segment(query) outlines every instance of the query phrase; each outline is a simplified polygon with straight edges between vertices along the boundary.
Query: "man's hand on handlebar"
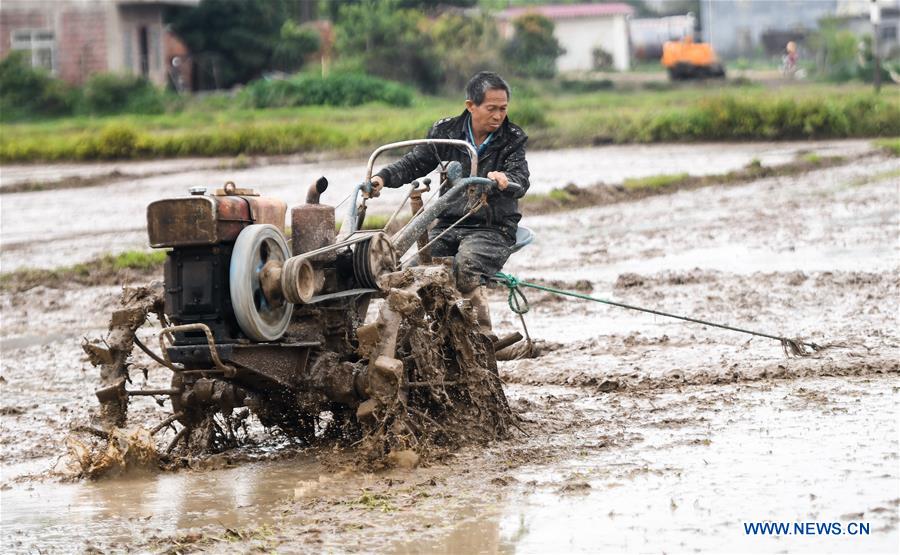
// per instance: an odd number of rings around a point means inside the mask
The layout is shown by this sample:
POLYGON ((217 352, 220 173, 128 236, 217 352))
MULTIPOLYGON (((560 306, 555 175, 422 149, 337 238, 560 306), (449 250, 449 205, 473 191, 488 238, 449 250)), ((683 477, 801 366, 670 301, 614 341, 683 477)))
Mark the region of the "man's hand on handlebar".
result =
POLYGON ((380 192, 384 186, 384 182, 382 176, 375 176, 370 180, 371 186, 371 190, 366 194, 370 198, 374 198, 380 196, 380 192))
POLYGON ((487 178, 496 181, 498 189, 502 191, 508 187, 509 182, 508 178, 505 173, 495 171, 487 173, 487 178))

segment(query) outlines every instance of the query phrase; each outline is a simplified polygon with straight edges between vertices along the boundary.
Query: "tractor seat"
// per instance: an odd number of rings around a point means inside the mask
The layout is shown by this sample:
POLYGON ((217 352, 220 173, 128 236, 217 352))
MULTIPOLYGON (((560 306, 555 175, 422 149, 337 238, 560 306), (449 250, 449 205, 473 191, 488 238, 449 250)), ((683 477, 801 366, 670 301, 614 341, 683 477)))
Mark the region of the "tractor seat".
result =
POLYGON ((522 226, 518 226, 516 233, 516 242, 511 248, 511 252, 514 253, 531 243, 534 239, 534 235, 533 231, 526 227, 522 226))

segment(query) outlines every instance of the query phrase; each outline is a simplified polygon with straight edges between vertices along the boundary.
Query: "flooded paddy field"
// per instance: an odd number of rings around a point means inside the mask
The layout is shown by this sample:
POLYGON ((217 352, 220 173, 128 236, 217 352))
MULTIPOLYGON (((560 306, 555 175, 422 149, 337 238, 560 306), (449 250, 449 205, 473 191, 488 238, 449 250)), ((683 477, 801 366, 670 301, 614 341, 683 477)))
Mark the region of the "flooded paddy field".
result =
MULTIPOLYGON (((366 160, 319 160, 281 158, 255 160, 251 168, 235 169, 229 159, 46 165, 5 165, 0 175, 0 222, 0 242, 3 246, 0 261, 5 272, 25 267, 52 268, 84 262, 103 254, 146 248, 146 206, 159 198, 186 195, 191 187, 220 188, 229 180, 267 195, 283 199, 290 207, 304 202, 308 186, 323 174, 331 182, 322 202, 337 206, 365 176, 366 160), (93 187, 51 186, 55 181, 80 178, 91 179, 106 175, 110 178, 93 187), (30 182, 50 182, 49 190, 3 194, 4 189, 30 182)), ((853 157, 873 150, 869 142, 862 140, 812 142, 612 146, 531 152, 528 157, 532 175, 530 192, 543 193, 566 185, 589 186, 600 182, 619 183, 628 178, 684 173, 698 176, 718 174, 739 169, 756 159, 766 166, 780 165, 805 155, 853 157)), ((390 214, 403 197, 402 191, 386 191, 378 201, 370 203, 369 214, 390 214)), ((341 205, 341 217, 348 206, 341 205)))
MULTIPOLYGON (((716 186, 526 219, 537 240, 511 259, 505 270, 519 277, 622 302, 811 341, 828 347, 809 358, 787 358, 778 342, 526 289, 532 310, 525 316, 531 335, 542 342, 541 357, 500 363, 500 372, 522 428, 508 440, 462 450, 413 469, 368 473, 354 469, 346 449, 300 448, 255 426, 251 428, 252 445, 201 460, 175 472, 148 472, 97 481, 65 480, 67 435, 95 409, 97 375, 80 350, 81 337, 102 335, 120 287, 46 288, 0 294, 2 321, 0 387, 0 523, 3 552, 142 551, 207 551, 452 553, 677 551, 896 553, 900 544, 900 192, 900 159, 873 156, 791 177, 772 177, 741 185, 716 186), (866 524, 867 535, 747 535, 744 524, 762 522, 866 524)), ((7 220, 7 202, 27 193, 60 200, 43 206, 45 222, 67 221, 61 190, 3 195, 3 239, 21 232, 7 220)), ((81 239, 35 234, 49 252, 91 250, 95 239, 87 230, 81 239)), ((491 292, 495 327, 501 334, 519 329, 518 318, 507 309, 505 288, 491 292)), ((168 411, 147 397, 133 405, 129 422, 157 423, 168 411)), ((147 368, 145 387, 162 387, 168 375, 141 354, 135 366, 147 368)), ((141 213, 131 216, 135 237, 143 236, 141 213)), ((138 331, 148 341, 155 331, 149 327, 138 331)), ((182 190, 153 190, 152 198, 182 190)), ((17 255, 3 247, 3 263, 17 255)))

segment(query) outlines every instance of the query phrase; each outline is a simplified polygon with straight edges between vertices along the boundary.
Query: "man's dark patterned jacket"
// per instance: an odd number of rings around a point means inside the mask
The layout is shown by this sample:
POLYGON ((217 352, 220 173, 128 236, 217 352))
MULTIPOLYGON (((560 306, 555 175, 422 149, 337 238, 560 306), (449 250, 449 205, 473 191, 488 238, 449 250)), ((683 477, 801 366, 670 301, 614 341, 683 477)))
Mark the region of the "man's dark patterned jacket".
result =
MULTIPOLYGON (((497 171, 504 172, 510 181, 520 184, 524 190, 516 196, 509 190, 490 195, 487 206, 463 221, 458 227, 478 228, 489 227, 498 228, 514 239, 520 216, 517 198, 522 196, 529 186, 529 172, 525 154, 527 136, 521 128, 509 122, 508 117, 494 134, 479 157, 478 175, 485 178, 488 172, 497 171)), ((386 187, 399 187, 434 170, 438 164, 432 145, 418 145, 409 153, 377 173, 384 181, 386 187)), ((467 140, 469 114, 465 110, 460 116, 443 119, 435 123, 428 134, 428 138, 467 140)), ((435 145, 443 161, 457 160, 462 164, 464 176, 468 176, 470 169, 468 150, 450 145, 435 145)), ((438 218, 437 227, 441 228, 449 226, 465 214, 466 196, 462 195, 461 199, 449 206, 447 211, 438 218)))

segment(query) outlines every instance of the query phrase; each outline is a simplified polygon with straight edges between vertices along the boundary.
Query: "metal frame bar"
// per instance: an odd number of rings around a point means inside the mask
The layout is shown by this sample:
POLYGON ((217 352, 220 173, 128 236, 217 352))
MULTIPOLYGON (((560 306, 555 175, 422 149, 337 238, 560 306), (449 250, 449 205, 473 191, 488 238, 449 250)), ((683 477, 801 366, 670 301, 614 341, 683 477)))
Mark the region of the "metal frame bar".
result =
POLYGON ((466 141, 455 139, 415 139, 392 143, 380 146, 370 155, 367 165, 365 180, 356 186, 351 194, 352 201, 342 224, 338 240, 348 236, 357 230, 357 223, 359 207, 357 201, 359 191, 368 187, 371 181, 375 161, 384 151, 423 144, 440 144, 451 145, 465 148, 470 156, 470 176, 478 176, 478 155, 476 149, 466 141))
POLYGON ((171 366, 172 364, 165 343, 165 337, 168 335, 173 344, 175 340, 174 333, 187 331, 200 330, 205 333, 207 340, 211 359, 217 370, 222 371, 225 377, 233 377, 236 373, 236 369, 222 363, 215 345, 214 337, 209 327, 202 323, 193 323, 163 328, 159 333, 159 341, 161 350, 165 361, 171 366))

